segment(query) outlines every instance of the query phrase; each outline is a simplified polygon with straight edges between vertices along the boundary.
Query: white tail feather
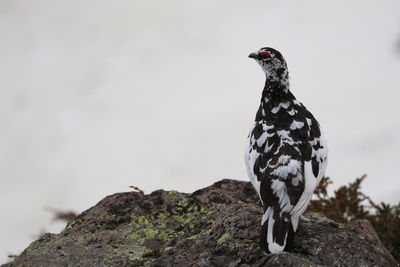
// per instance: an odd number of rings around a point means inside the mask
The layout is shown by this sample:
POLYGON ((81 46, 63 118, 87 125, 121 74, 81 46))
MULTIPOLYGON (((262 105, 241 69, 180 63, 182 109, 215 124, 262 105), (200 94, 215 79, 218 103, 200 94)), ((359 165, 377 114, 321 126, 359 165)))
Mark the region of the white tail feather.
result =
POLYGON ((295 215, 293 216, 291 216, 291 220, 293 231, 296 232, 298 225, 299 221, 299 217, 295 215))
POLYGON ((300 198, 297 203, 293 208, 290 213, 292 216, 294 215, 298 217, 303 213, 309 204, 310 201, 313 193, 315 189, 319 182, 320 178, 315 177, 312 171, 312 165, 310 161, 306 161, 308 162, 304 162, 304 181, 305 183, 304 190, 300 198))
POLYGON ((283 252, 284 249, 286 245, 287 233, 286 234, 284 239, 284 243, 282 246, 275 242, 273 234, 273 230, 275 222, 274 218, 273 217, 273 208, 269 207, 264 214, 262 219, 262 223, 263 225, 266 221, 268 222, 267 237, 267 244, 268 250, 272 253, 278 253, 283 252))

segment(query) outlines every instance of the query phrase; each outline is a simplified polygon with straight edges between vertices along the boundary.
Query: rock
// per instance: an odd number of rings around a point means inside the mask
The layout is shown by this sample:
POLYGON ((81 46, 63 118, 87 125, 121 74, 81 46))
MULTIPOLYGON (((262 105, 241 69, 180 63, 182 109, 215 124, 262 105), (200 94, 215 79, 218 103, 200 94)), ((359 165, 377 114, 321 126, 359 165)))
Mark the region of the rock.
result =
POLYGON ((296 237, 293 253, 266 255, 258 248, 262 208, 257 196, 250 183, 226 179, 190 194, 159 190, 145 196, 135 192, 119 193, 106 197, 95 206, 82 213, 59 234, 46 234, 33 243, 11 262, 2 266, 160 266, 317 266, 397 266, 396 262, 382 244, 370 223, 366 219, 343 224, 335 222, 319 214, 307 212, 303 215, 296 237))

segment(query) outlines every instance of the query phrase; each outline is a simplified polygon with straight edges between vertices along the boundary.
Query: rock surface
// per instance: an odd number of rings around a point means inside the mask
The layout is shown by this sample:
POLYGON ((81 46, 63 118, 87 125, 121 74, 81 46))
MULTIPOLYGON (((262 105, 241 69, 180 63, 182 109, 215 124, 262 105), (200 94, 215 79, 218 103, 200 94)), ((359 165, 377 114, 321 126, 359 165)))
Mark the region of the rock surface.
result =
POLYGON ((315 213, 307 212, 303 215, 296 237, 293 253, 266 255, 259 249, 259 237, 262 208, 257 196, 250 183, 226 179, 218 182, 213 185, 190 194, 159 190, 145 196, 136 192, 118 193, 107 197, 94 206, 80 215, 59 234, 46 234, 33 243, 11 262, 2 266, 183 266, 397 266, 397 263, 381 243, 376 233, 368 221, 362 220, 341 224, 315 213))

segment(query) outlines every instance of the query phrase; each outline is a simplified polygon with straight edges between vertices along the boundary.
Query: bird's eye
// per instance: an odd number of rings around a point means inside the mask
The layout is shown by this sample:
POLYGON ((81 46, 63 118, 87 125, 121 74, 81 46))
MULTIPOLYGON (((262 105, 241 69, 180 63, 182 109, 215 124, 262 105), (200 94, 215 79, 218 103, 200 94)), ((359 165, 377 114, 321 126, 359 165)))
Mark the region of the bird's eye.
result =
POLYGON ((272 55, 268 52, 266 51, 263 51, 259 52, 259 55, 263 55, 270 56, 272 55))

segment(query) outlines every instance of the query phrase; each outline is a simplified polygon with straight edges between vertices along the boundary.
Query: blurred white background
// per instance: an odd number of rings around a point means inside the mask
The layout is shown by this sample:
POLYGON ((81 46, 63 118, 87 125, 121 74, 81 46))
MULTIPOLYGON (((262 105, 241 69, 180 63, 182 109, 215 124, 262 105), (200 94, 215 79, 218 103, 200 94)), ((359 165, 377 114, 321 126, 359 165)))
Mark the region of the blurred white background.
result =
POLYGON ((0 262, 6 261, 7 255, 21 252, 42 231, 59 231, 64 224, 52 222, 52 215, 45 207, 81 212, 95 204, 107 195, 129 190, 128 185, 137 185, 148 193, 159 188, 190 192, 224 178, 247 180, 243 159, 244 142, 257 109, 265 78, 258 65, 246 57, 249 53, 266 45, 280 50, 287 59, 291 76, 292 91, 312 112, 320 122, 328 139, 330 150, 327 174, 334 180, 334 189, 365 173, 369 174, 362 189, 376 201, 399 203, 400 183, 398 172, 398 160, 400 125, 399 113, 400 31, 400 1, 289 1, 282 3, 262 0, 254 1, 223 0, 115 1, 34 1, 0 0, 0 202, 1 216, 0 239, 0 262))

